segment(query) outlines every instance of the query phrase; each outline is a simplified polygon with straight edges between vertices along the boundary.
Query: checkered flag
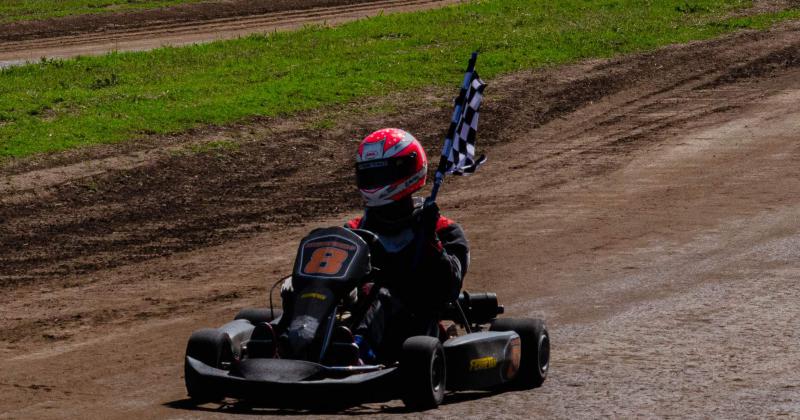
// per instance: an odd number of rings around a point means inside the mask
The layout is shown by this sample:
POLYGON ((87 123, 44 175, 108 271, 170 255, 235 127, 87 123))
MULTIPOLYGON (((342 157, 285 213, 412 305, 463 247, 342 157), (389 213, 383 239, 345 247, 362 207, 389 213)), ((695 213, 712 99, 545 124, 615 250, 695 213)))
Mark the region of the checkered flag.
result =
POLYGON ((479 111, 483 95, 483 91, 486 85, 479 77, 477 72, 473 71, 467 90, 464 95, 460 113, 452 121, 442 154, 448 161, 447 173, 458 175, 468 175, 474 173, 477 168, 486 161, 486 157, 482 154, 476 161, 475 156, 475 145, 478 123, 479 111))
POLYGON ((475 159, 475 145, 478 122, 479 110, 486 85, 479 77, 475 69, 478 52, 473 52, 458 95, 455 101, 455 107, 442 151, 430 196, 426 200, 426 205, 434 203, 446 174, 467 175, 475 172, 478 167, 486 161, 486 157, 482 155, 475 159))

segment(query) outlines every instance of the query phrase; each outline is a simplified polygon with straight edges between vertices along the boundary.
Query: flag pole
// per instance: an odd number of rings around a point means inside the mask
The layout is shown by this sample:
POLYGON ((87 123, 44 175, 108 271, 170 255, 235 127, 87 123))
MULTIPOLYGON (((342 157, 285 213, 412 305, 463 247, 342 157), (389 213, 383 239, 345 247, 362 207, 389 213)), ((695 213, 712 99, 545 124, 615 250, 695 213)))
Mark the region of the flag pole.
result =
POLYGON ((455 108, 451 119, 451 123, 446 136, 444 145, 438 166, 436 171, 433 185, 430 196, 425 201, 426 204, 434 203, 444 179, 447 169, 448 163, 448 159, 447 155, 450 151, 457 126, 462 115, 467 93, 472 80, 478 54, 478 52, 473 52, 469 61, 467 69, 460 90, 459 95, 455 101, 455 108))
MULTIPOLYGON (((451 119, 451 123, 446 136, 439 163, 436 171, 433 185, 430 196, 424 201, 423 208, 434 205, 448 168, 448 154, 451 153, 452 144, 458 124, 463 114, 463 110, 465 106, 470 85, 473 79, 473 75, 478 54, 477 52, 473 52, 469 61, 467 69, 458 96, 455 100, 455 108, 451 119)), ((417 268, 421 260, 422 252, 424 241, 431 232, 425 232, 426 226, 422 226, 422 231, 417 240, 416 250, 412 266, 412 271, 417 268)))

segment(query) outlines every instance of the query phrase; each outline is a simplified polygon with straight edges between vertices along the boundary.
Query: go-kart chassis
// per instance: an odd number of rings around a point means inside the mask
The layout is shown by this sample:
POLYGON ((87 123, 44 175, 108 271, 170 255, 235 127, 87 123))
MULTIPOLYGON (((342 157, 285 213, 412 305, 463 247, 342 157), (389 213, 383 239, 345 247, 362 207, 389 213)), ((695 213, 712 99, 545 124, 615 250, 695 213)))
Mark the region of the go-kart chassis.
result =
MULTIPOLYGON (((196 375, 204 381, 206 386, 217 390, 224 396, 255 402, 263 406, 287 407, 316 405, 351 404, 388 401, 399 397, 402 391, 403 384, 399 366, 363 366, 327 367, 320 364, 301 360, 261 358, 247 359, 233 363, 230 370, 221 369, 210 366, 190 356, 186 356, 186 375, 196 375)), ((453 338, 444 343, 447 365, 447 390, 490 389, 511 380, 514 372, 514 351, 519 347, 519 336, 513 332, 494 332, 484 331, 453 338)))

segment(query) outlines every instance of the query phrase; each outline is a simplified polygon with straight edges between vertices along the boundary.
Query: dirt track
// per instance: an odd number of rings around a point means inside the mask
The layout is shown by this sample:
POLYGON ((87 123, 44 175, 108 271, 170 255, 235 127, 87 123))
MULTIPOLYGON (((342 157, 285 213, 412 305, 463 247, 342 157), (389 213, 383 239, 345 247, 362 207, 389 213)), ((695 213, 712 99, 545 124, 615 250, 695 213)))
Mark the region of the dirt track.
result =
POLYGON ((165 9, 106 15, 92 15, 4 25, 0 30, 0 67, 47 58, 66 58, 81 55, 94 55, 115 51, 135 51, 152 49, 166 45, 175 46, 238 37, 250 34, 294 29, 311 24, 335 24, 384 13, 429 9, 455 3, 460 0, 313 0, 309 1, 287 0, 272 2, 240 0, 230 2, 192 4, 165 9))
MULTIPOLYGON (((469 394, 450 398, 435 416, 584 417, 731 417, 800 416, 800 285, 800 205, 800 25, 792 24, 767 33, 747 33, 617 60, 592 62, 493 80, 483 115, 480 140, 492 159, 476 177, 448 181, 441 206, 464 225, 473 246, 473 265, 467 281, 469 290, 497 290, 512 315, 543 315, 549 320, 554 345, 551 377, 540 390, 493 395, 469 394)), ((182 353, 186 337, 196 328, 225 322, 241 307, 264 303, 268 283, 289 269, 296 239, 313 226, 338 223, 356 212, 357 198, 350 190, 351 150, 359 136, 382 124, 407 127, 433 148, 448 117, 447 99, 452 92, 425 91, 388 116, 363 103, 333 115, 308 114, 289 120, 266 120, 119 148, 109 147, 5 167, 0 189, 0 322, 1 417, 219 417, 275 412, 238 406, 189 408, 183 404, 182 353), (188 143, 230 137, 239 149, 199 152, 188 143), (332 129, 320 130, 314 122, 331 116, 342 122, 332 129)), ((354 409, 353 414, 398 415, 396 403, 354 409)))

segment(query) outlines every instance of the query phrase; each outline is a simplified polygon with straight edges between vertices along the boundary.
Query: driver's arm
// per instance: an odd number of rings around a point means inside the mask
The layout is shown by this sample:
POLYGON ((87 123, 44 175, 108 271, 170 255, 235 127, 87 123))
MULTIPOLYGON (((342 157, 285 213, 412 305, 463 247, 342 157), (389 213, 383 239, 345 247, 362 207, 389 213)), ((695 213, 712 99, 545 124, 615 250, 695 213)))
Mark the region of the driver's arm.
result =
POLYGON ((469 264, 469 246, 461 226, 441 216, 436 229, 436 239, 433 244, 428 245, 431 247, 427 263, 432 278, 435 282, 433 289, 434 294, 446 302, 458 298, 469 264))

